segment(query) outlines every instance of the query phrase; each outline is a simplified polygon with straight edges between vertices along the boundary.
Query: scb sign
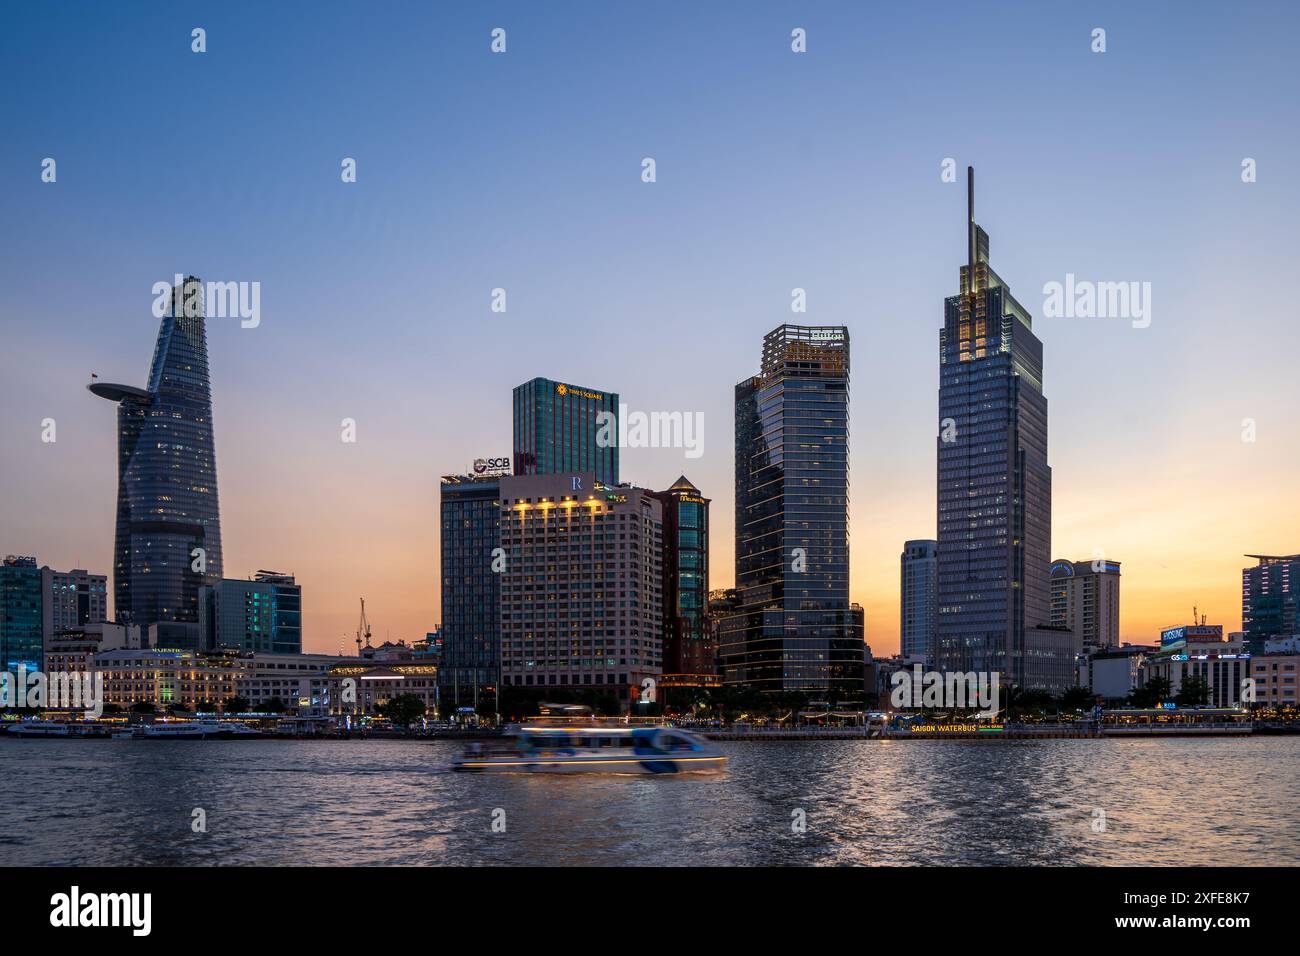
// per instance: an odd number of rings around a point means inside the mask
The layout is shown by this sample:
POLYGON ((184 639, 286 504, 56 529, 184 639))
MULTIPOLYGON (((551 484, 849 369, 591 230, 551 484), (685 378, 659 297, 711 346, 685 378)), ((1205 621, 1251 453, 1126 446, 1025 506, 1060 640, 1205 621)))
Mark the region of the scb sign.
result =
POLYGON ((507 457, 496 457, 492 458, 476 458, 473 463, 473 473, 477 475, 505 472, 509 472, 511 468, 511 459, 507 457))

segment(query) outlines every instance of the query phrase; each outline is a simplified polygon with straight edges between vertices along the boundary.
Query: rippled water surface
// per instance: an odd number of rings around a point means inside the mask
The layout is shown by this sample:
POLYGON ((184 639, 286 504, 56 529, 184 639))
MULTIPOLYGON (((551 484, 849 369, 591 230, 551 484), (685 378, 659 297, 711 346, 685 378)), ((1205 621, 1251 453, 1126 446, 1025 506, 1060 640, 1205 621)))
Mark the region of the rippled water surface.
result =
POLYGON ((188 864, 653 864, 750 865, 785 864, 1127 864, 1251 865, 1300 863, 1300 737, 1228 740, 1172 739, 1151 740, 734 742, 723 744, 731 759, 727 773, 678 776, 463 775, 446 769, 460 745, 438 741, 0 741, 0 862, 7 864, 183 865, 188 864), (191 831, 193 809, 206 810, 207 833, 191 831), (504 810, 505 833, 492 832, 493 811, 504 810), (791 832, 796 809, 806 816, 806 833, 791 832), (1096 811, 1104 811, 1105 832, 1095 832, 1096 811))

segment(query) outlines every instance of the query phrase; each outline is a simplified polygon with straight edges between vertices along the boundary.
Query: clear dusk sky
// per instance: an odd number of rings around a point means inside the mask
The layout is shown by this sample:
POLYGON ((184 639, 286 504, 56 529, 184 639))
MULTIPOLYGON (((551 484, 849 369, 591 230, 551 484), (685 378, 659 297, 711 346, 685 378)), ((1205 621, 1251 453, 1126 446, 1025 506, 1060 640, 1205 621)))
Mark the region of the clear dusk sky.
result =
POLYGON ((8 3, 0 7, 0 203, 5 239, 0 264, 0 553, 34 554, 42 564, 111 573, 116 477, 114 408, 84 391, 90 376, 144 386, 157 329, 151 286, 176 274, 261 283, 261 326, 208 320, 225 565, 230 578, 266 568, 295 572, 304 588, 305 649, 336 652, 351 639, 363 595, 378 638, 418 638, 439 623, 437 476, 466 471, 474 457, 510 454, 510 388, 537 375, 618 392, 631 409, 704 413, 704 456, 688 461, 680 450, 626 449, 623 479, 662 489, 683 472, 713 499, 712 586, 733 582, 732 386, 757 370, 762 334, 785 321, 848 325, 852 338, 852 598, 866 607, 867 640, 878 654, 898 648, 898 557, 904 539, 934 537, 938 328, 965 254, 964 166, 977 167, 977 219, 991 235, 991 263, 1029 310, 1044 346, 1054 500, 1053 557, 1123 561, 1122 637, 1136 642, 1190 618, 1193 605, 1229 630, 1239 628, 1242 554, 1300 552, 1297 263, 1300 259, 1300 162, 1295 4, 1099 3, 8 3), (1043 286, 1072 274, 1084 280, 1151 282, 1151 327, 1121 319, 1043 318, 1043 286), (792 288, 807 289, 808 313, 791 314, 792 288), (492 288, 507 289, 508 312, 489 311, 492 288), (507 53, 489 52, 492 28, 507 30, 507 53), (357 159, 357 183, 340 182, 342 158, 357 159), (791 53, 792 28, 807 29, 807 53, 791 53), (657 183, 641 182, 642 157, 657 160, 657 183), (191 53, 192 28, 207 30, 207 53, 191 53), (357 443, 340 441, 341 419, 357 420, 357 443), (57 160, 57 183, 41 182, 43 158, 57 160), (955 184, 939 178, 947 156, 962 170, 955 184), (1245 157, 1256 160, 1258 182, 1241 182, 1245 157), (1091 52, 1095 27, 1106 29, 1106 53, 1091 52), (56 442, 41 442, 44 418, 56 420, 56 442))

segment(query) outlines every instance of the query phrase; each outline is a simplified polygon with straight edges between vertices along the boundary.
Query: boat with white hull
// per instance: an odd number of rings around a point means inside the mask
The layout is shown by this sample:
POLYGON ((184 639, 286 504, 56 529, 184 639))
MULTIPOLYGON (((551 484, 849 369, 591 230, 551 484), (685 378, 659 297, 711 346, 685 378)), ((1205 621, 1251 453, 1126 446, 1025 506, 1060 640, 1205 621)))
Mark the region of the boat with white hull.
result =
POLYGON ((472 772, 508 772, 668 774, 723 770, 728 759, 714 743, 681 729, 669 727, 630 727, 574 726, 560 727, 527 725, 510 729, 501 743, 492 745, 473 744, 453 764, 454 770, 472 772))
POLYGON ((8 728, 9 735, 23 737, 52 736, 67 737, 72 735, 70 724, 64 722, 37 720, 28 720, 15 723, 8 728))
POLYGON ((235 721, 195 720, 192 721, 156 723, 144 726, 144 739, 224 739, 260 737, 262 732, 235 721))

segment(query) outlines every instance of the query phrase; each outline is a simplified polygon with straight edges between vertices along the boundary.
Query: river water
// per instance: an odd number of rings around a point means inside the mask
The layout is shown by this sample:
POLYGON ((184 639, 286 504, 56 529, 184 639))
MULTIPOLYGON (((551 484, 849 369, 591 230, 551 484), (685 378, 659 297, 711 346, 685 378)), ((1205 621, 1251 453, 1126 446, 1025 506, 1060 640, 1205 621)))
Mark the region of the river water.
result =
POLYGON ((726 742, 730 768, 725 773, 675 776, 456 775, 447 766, 461 745, 446 741, 147 741, 7 740, 0 742, 0 865, 133 865, 541 865, 1118 864, 1255 865, 1300 864, 1300 736, 1241 739, 798 741, 726 742), (207 832, 194 832, 195 809, 201 809, 207 832))

